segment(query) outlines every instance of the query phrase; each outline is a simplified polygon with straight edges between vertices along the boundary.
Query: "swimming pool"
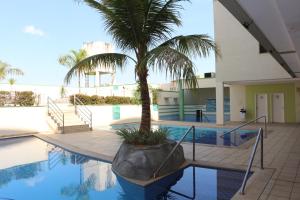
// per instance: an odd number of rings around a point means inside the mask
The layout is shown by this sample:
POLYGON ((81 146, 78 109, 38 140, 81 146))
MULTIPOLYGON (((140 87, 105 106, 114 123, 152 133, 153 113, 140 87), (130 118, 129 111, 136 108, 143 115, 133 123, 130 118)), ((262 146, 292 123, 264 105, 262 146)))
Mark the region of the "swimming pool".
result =
POLYGON ((149 185, 145 187, 139 186, 129 182, 122 178, 115 175, 111 169, 111 164, 65 150, 32 137, 0 140, 0 155, 1 159, 0 168, 0 199, 21 200, 94 200, 98 199, 109 200, 141 200, 164 199, 186 199, 186 197, 194 197, 195 199, 216 200, 222 199, 223 200, 230 199, 237 192, 241 185, 244 174, 244 172, 207 168, 192 166, 186 168, 149 185))
MULTIPOLYGON (((215 128, 210 128, 196 127, 195 132, 196 139, 196 143, 215 145, 224 146, 238 146, 244 143, 257 135, 257 130, 239 130, 223 136, 222 135, 227 132, 231 129, 215 128)), ((157 128, 165 128, 169 130, 169 134, 168 138, 174 140, 178 141, 190 127, 186 126, 164 125, 152 125, 152 128, 156 129, 157 128)), ((111 125, 112 129, 117 130, 124 128, 138 128, 139 124, 135 124, 125 124, 111 125)), ((185 139, 184 141, 188 142, 192 142, 192 133, 190 133, 185 139)))

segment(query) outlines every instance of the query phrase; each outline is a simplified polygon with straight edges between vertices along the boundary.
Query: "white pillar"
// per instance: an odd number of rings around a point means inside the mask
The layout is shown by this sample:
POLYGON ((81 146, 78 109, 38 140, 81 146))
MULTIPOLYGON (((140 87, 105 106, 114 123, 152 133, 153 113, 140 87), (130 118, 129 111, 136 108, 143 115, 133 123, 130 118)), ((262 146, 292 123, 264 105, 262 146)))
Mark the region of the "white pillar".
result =
POLYGON ((216 124, 221 125, 225 124, 224 123, 224 86, 223 82, 217 82, 216 85, 216 124))
POLYGON ((100 87, 101 82, 100 77, 101 73, 100 75, 100 72, 96 71, 95 74, 96 72, 95 83, 95 87, 100 87))
POLYGON ((114 85, 115 83, 115 73, 112 73, 111 76, 111 85, 114 85))

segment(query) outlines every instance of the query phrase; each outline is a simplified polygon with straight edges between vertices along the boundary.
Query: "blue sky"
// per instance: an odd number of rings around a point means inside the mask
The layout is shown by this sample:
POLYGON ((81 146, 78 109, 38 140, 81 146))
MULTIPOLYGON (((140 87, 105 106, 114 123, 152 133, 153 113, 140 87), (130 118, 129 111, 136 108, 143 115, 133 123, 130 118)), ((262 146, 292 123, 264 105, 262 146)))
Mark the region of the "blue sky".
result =
MULTIPOLYGON (((107 34, 103 28, 103 24, 100 16, 96 11, 82 3, 78 4, 73 0, 28 0, 24 1, 2 1, 0 8, 0 25, 1 29, 0 34, 0 60, 22 69, 26 75, 17 79, 17 83, 28 84, 51 85, 62 85, 67 69, 58 64, 57 60, 59 56, 66 53, 71 49, 79 49, 84 42, 94 41, 99 40, 113 43, 111 37, 107 34)), ((195 34, 204 33, 213 37, 213 15, 212 0, 192 0, 192 3, 183 3, 184 9, 182 13, 183 26, 177 28, 174 35, 181 34, 195 34)), ((128 65, 124 72, 117 71, 116 80, 116 84, 134 83, 135 79, 133 71, 133 66, 128 65)), ((207 59, 198 59, 194 61, 197 66, 198 73, 214 71, 214 55, 207 59)), ((161 83, 169 81, 166 77, 156 73, 150 73, 149 83, 161 83)))

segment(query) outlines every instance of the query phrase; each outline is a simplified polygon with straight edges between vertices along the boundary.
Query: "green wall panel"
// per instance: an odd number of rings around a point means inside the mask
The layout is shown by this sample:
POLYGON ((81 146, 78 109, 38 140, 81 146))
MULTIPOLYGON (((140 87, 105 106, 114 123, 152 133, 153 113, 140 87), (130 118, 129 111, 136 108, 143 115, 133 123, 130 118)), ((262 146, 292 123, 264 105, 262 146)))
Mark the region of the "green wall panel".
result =
POLYGON ((295 95, 295 86, 292 82, 291 84, 283 84, 261 85, 254 85, 246 86, 246 108, 247 112, 246 116, 247 120, 250 120, 255 119, 255 108, 256 94, 260 94, 265 93, 268 95, 268 114, 270 119, 272 115, 272 94, 275 93, 284 93, 285 118, 285 122, 291 123, 292 122, 296 122, 295 95))
POLYGON ((120 119, 120 106, 118 105, 113 105, 112 109, 113 113, 113 120, 116 120, 120 119))

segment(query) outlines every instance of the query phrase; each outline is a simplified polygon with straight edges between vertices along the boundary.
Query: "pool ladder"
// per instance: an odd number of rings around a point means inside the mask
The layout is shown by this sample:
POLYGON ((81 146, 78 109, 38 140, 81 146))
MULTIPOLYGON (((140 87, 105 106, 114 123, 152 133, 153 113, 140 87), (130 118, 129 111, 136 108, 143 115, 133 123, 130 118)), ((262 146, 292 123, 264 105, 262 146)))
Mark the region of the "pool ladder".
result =
MULTIPOLYGON (((245 193, 245 189, 249 176, 253 163, 257 150, 260 141, 261 148, 260 149, 260 155, 261 153, 260 160, 260 168, 264 170, 263 159, 263 148, 264 132, 267 133, 267 122, 266 124, 267 119, 266 116, 262 116, 255 119, 241 125, 220 136, 220 137, 224 137, 224 135, 228 134, 241 128, 252 123, 257 122, 257 120, 264 118, 264 129, 262 128, 259 129, 257 137, 251 153, 247 167, 247 170, 243 180, 242 185, 240 189, 240 194, 244 195, 245 193)), ((173 148, 166 158, 161 164, 155 172, 154 171, 153 178, 155 178, 159 176, 159 174, 160 170, 165 166, 167 162, 171 157, 180 144, 181 144, 187 135, 192 131, 193 137, 193 161, 195 161, 195 126, 191 126, 173 148)), ((265 138, 266 136, 268 134, 265 134, 265 138)))
POLYGON ((159 174, 160 170, 165 166, 167 162, 171 157, 180 144, 181 144, 187 135, 192 131, 193 137, 193 161, 195 161, 195 126, 191 126, 185 133, 182 137, 173 148, 166 158, 161 164, 155 172, 154 171, 153 178, 155 178, 159 176, 159 174))

